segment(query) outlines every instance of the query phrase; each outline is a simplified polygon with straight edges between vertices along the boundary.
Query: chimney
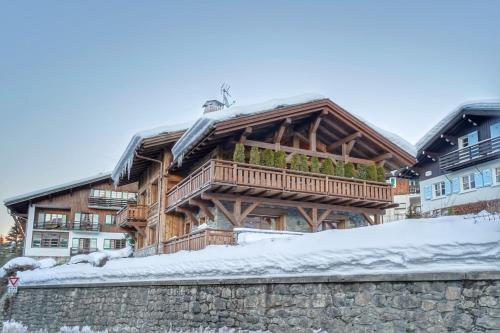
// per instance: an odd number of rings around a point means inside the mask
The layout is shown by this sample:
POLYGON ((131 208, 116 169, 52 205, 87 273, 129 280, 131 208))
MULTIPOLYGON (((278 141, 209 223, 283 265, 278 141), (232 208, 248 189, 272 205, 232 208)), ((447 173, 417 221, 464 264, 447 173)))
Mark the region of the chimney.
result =
POLYGON ((217 100, 209 100, 205 102, 202 107, 204 108, 204 114, 221 110, 224 108, 224 104, 220 102, 217 100))

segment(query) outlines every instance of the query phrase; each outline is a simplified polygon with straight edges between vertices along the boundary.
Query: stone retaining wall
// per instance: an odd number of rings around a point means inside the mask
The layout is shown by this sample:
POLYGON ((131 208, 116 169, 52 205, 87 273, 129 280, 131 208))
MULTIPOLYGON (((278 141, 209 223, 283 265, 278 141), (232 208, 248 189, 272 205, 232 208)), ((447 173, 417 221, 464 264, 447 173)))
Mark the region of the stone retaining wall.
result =
POLYGON ((32 329, 47 329, 51 332, 56 331, 62 326, 88 325, 95 329, 108 328, 110 332, 159 332, 169 328, 183 329, 224 326, 249 330, 269 330, 273 332, 313 332, 319 329, 332 332, 500 332, 500 271, 465 274, 447 273, 402 275, 261 279, 210 281, 179 281, 31 287, 20 288, 17 296, 4 302, 3 311, 4 320, 11 319, 24 323, 32 329))

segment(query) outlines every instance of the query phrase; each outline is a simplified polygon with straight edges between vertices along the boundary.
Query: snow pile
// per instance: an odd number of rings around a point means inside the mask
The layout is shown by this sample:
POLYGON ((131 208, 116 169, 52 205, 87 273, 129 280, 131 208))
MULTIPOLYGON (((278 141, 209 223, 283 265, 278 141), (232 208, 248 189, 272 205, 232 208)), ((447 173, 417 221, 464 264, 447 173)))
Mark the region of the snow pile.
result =
POLYGON ((100 267, 104 266, 108 260, 112 260, 130 257, 134 250, 130 247, 126 247, 119 250, 110 250, 99 252, 94 252, 87 254, 82 254, 71 257, 70 261, 68 263, 69 265, 85 263, 89 263, 93 266, 100 267))
POLYGON ((13 321, 4 321, 2 327, 2 333, 28 333, 28 328, 20 323, 13 321))
POLYGON ((242 246, 210 246, 204 250, 191 252, 184 251, 167 255, 161 255, 139 258, 127 258, 111 261, 101 268, 83 264, 57 266, 50 269, 19 272, 23 285, 41 284, 82 283, 112 281, 134 281, 180 279, 197 279, 253 277, 372 274, 447 271, 461 271, 500 270, 500 223, 494 222, 475 223, 460 216, 449 216, 432 219, 408 220, 373 226, 353 229, 331 230, 285 239, 262 240, 242 246))
POLYGON ((304 235, 304 233, 298 232, 284 231, 266 230, 246 228, 235 228, 234 230, 236 238, 236 243, 239 245, 245 245, 263 240, 278 239, 288 239, 299 236, 304 235))
POLYGON ((52 258, 45 258, 47 259, 42 259, 38 261, 38 268, 43 269, 45 269, 53 267, 57 265, 57 261, 52 258))
POLYGON ((415 145, 417 150, 419 151, 425 148, 436 135, 440 135, 444 127, 449 123, 456 117, 464 110, 468 109, 481 110, 498 110, 500 114, 500 100, 492 100, 490 101, 483 101, 469 102, 461 105, 457 108, 448 113, 445 117, 429 130, 415 145))

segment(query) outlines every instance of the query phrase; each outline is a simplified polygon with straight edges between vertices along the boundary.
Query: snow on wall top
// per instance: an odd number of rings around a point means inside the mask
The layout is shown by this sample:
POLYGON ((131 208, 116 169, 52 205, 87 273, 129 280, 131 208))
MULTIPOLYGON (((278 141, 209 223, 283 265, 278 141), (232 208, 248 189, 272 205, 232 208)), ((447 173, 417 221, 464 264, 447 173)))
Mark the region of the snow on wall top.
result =
POLYGON ((481 110, 500 110, 500 100, 490 100, 486 101, 481 101, 469 102, 462 104, 458 107, 450 112, 440 121, 433 127, 415 144, 417 151, 424 149, 433 139, 436 135, 441 134, 441 132, 448 123, 449 123, 456 117, 464 110, 468 109, 481 110))
POLYGON ((125 150, 111 174, 111 177, 116 185, 119 181, 119 179, 128 174, 132 166, 134 156, 136 151, 144 139, 150 138, 156 136, 173 132, 175 132, 187 129, 194 123, 192 122, 185 122, 183 123, 173 124, 159 127, 139 132, 134 135, 125 150))
POLYGON ((69 182, 54 186, 41 189, 27 193, 11 197, 4 200, 4 205, 10 205, 24 201, 31 200, 35 198, 58 192, 77 187, 91 183, 111 178, 109 172, 107 173, 100 173, 91 177, 89 177, 69 182))

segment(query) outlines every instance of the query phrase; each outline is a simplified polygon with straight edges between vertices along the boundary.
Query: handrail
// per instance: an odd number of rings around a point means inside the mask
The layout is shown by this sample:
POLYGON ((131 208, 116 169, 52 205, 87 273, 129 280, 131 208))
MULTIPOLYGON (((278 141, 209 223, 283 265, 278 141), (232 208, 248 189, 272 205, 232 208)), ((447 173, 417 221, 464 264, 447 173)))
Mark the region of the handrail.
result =
POLYGON ((483 140, 473 145, 463 148, 454 150, 439 157, 439 162, 440 168, 444 169, 448 168, 465 163, 478 158, 484 157, 496 152, 500 152, 500 137, 496 137, 483 140))

